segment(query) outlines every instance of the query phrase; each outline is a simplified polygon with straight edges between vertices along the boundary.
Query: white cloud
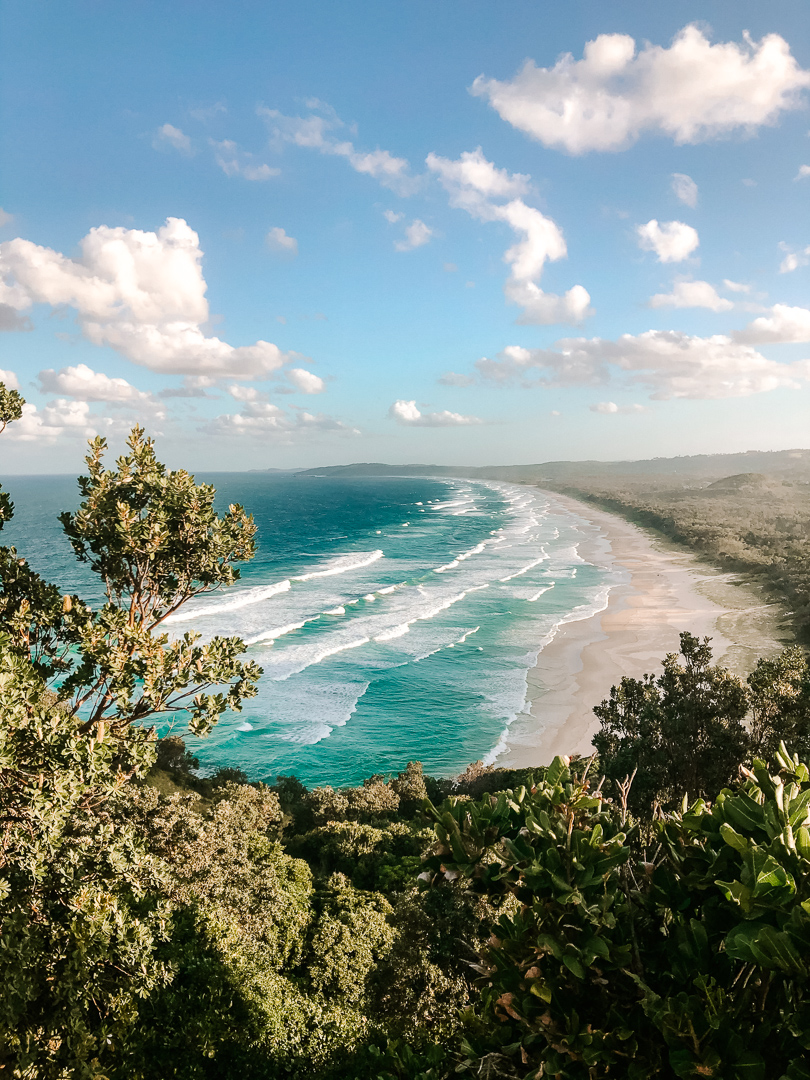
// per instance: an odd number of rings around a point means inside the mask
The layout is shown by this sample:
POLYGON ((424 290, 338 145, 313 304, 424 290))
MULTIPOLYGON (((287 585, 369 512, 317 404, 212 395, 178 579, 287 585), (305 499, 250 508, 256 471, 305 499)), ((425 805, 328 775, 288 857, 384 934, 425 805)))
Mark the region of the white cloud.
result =
POLYGON ((797 251, 792 249, 784 242, 780 242, 778 246, 780 250, 784 252, 785 256, 781 262, 779 268, 779 273, 788 273, 806 265, 810 262, 810 246, 802 250, 797 251))
POLYGON ((699 235, 693 227, 678 221, 672 221, 661 224, 654 218, 647 223, 636 227, 639 246, 644 250, 653 251, 662 263, 684 261, 699 245, 699 235))
POLYGON ((200 122, 205 122, 220 114, 227 113, 227 109, 224 103, 220 101, 210 106, 194 108, 189 110, 189 115, 193 118, 200 122))
POLYGON ((325 383, 320 377, 311 372, 306 369, 300 368, 294 368, 286 370, 286 378, 300 391, 306 394, 315 394, 322 393, 325 389, 325 383))
POLYGON ((620 406, 611 401, 593 403, 589 407, 590 411, 601 414, 611 415, 616 414, 635 414, 647 411, 645 407, 639 404, 634 404, 627 406, 620 406))
POLYGON ((388 415, 392 419, 403 425, 410 426, 435 427, 447 427, 464 426, 483 423, 478 417, 462 415, 445 410, 440 412, 422 413, 417 407, 415 401, 399 400, 391 405, 388 415))
POLYGON ((405 230, 405 236, 404 240, 395 242, 394 246, 397 251, 404 252, 413 250, 428 243, 434 234, 431 228, 419 219, 415 219, 405 230))
POLYGON ((437 380, 441 385, 457 387, 467 387, 473 385, 475 381, 473 377, 463 374, 450 371, 443 374, 437 380))
POLYGON ((181 386, 165 388, 158 393, 159 398, 206 398, 214 396, 205 392, 216 384, 216 379, 209 376, 186 376, 181 386))
POLYGON ((349 427, 336 419, 324 414, 312 414, 301 409, 293 416, 271 402, 261 401, 247 402, 241 413, 221 415, 204 425, 203 431, 212 435, 238 436, 271 439, 275 441, 292 442, 318 432, 355 436, 360 434, 358 429, 349 427))
POLYGON ((686 205, 693 208, 697 205, 698 193, 698 187, 695 181, 691 177, 686 174, 678 173, 673 173, 671 182, 672 190, 676 197, 686 205))
POLYGON ((458 271, 458 267, 457 264, 450 262, 445 262, 443 265, 443 270, 448 273, 454 273, 458 271))
POLYGON ((731 310, 734 306, 733 302, 719 296, 714 287, 706 281, 679 281, 674 284, 672 292, 668 294, 654 294, 649 301, 649 306, 653 308, 669 307, 678 308, 706 308, 716 312, 731 310))
POLYGON ((7 212, 0 206, 0 227, 4 226, 11 223, 14 219, 14 215, 7 212))
POLYGON ((810 309, 776 303, 770 310, 770 314, 756 318, 745 329, 735 332, 733 336, 736 341, 752 344, 785 343, 810 343, 810 309))
POLYGON ((268 232, 266 238, 266 244, 270 250, 279 253, 295 256, 298 254, 298 243, 296 239, 286 234, 285 230, 280 227, 272 227, 268 232))
POLYGON ((669 48, 646 43, 637 53, 634 38, 621 34, 603 34, 585 45, 583 59, 576 62, 570 53, 562 56, 553 68, 540 68, 530 59, 512 80, 502 82, 479 75, 470 92, 486 98, 504 120, 547 145, 578 154, 592 150, 615 151, 628 147, 646 131, 664 133, 680 144, 700 142, 736 131, 753 132, 758 126, 776 123, 781 112, 801 106, 801 91, 810 84, 810 73, 799 68, 785 39, 773 33, 754 43, 746 33, 742 45, 731 42, 712 45, 699 27, 689 24, 677 34, 669 48))
MULTIPOLYGON (((28 317, 20 315, 13 305, 6 303, 0 303, 0 332, 29 332, 33 330, 33 325, 28 317)), ((2 291, 2 283, 0 283, 0 291, 2 291)))
POLYGON ((3 383, 7 389, 14 390, 19 390, 19 382, 15 373, 9 370, 0 369, 0 383, 3 383))
POLYGON ((530 177, 525 174, 509 174, 507 170, 498 168, 484 157, 482 147, 473 151, 463 152, 457 160, 450 160, 431 153, 427 157, 427 166, 437 174, 442 184, 451 196, 451 205, 469 210, 471 204, 476 210, 481 201, 496 198, 514 198, 527 194, 530 189, 530 177))
POLYGON ((287 142, 305 148, 314 149, 323 154, 344 157, 355 171, 372 177, 382 185, 402 195, 410 195, 416 190, 420 180, 409 173, 410 166, 406 159, 396 157, 387 151, 378 149, 370 152, 358 151, 352 142, 337 138, 333 133, 344 128, 344 124, 334 110, 313 98, 308 104, 312 109, 326 114, 318 116, 315 111, 306 117, 293 117, 284 115, 280 111, 260 106, 256 111, 270 126, 273 138, 277 143, 287 142))
POLYGON ((73 260, 56 251, 19 238, 0 244, 0 300, 21 311, 38 302, 55 306, 68 305, 76 309, 83 335, 96 345, 110 345, 133 362, 159 372, 251 379, 265 377, 291 359, 274 344, 260 340, 249 346, 235 347, 202 331, 210 316, 198 237, 183 219, 171 218, 156 232, 101 226, 93 229, 80 241, 81 257, 73 260))
POLYGON ((449 195, 451 206, 463 209, 473 217, 484 222, 502 221, 508 224, 520 239, 504 253, 504 261, 512 268, 504 289, 507 299, 525 309, 517 321, 522 324, 578 323, 590 314, 590 297, 584 287, 576 285, 562 296, 544 293, 536 283, 542 273, 546 261, 555 261, 566 256, 567 250, 563 234, 555 222, 517 196, 528 191, 529 178, 522 174, 511 174, 487 161, 480 148, 464 153, 455 162, 432 153, 426 159, 428 167, 435 174, 449 195), (509 198, 507 203, 492 202, 493 198, 509 198))
POLYGON ((794 180, 799 180, 804 179, 810 176, 810 165, 802 165, 799 169, 797 174, 794 178, 794 180))
POLYGON ((383 215, 389 223, 394 224, 400 221, 405 215, 401 212, 396 212, 390 209, 383 211, 383 215))
POLYGON ((723 279, 723 286, 729 291, 737 293, 750 293, 751 289, 751 286, 747 284, 735 282, 728 279, 723 279))
POLYGON ((4 437, 15 441, 28 442, 34 441, 51 445, 64 434, 85 440, 95 437, 102 430, 108 430, 112 425, 111 419, 91 414, 89 404, 84 401, 70 401, 59 399, 40 410, 32 403, 26 403, 23 407, 22 417, 7 428, 4 437))
POLYGON ((749 178, 743 178, 741 181, 742 184, 747 187, 754 187, 758 186, 757 182, 753 179, 749 178))
POLYGON ((193 151, 191 139, 178 128, 169 123, 165 123, 158 130, 153 139, 153 148, 160 149, 170 147, 185 155, 191 155, 193 151))
POLYGON ((280 175, 281 170, 270 166, 265 163, 257 163, 253 154, 241 150, 233 140, 225 140, 218 142, 211 140, 211 144, 215 149, 216 162, 228 177, 239 176, 249 181, 264 181, 280 175))
POLYGON ((140 391, 122 378, 111 378, 105 374, 94 371, 85 364, 80 364, 75 366, 63 368, 57 372, 52 369, 40 371, 38 378, 43 392, 63 395, 87 402, 104 402, 112 404, 143 405, 155 405, 155 399, 151 394, 140 391))
MULTIPOLYGON (((675 398, 710 399, 748 396, 782 387, 796 388, 810 377, 810 360, 786 364, 767 359, 739 338, 719 335, 703 338, 676 331, 651 330, 638 335, 624 334, 617 340, 576 338, 562 339, 551 349, 527 349, 521 346, 509 346, 496 359, 482 358, 475 366, 482 377, 504 385, 516 381, 524 385, 552 386, 605 385, 618 375, 621 385, 644 387, 654 400, 675 398)), ((810 312, 803 309, 806 317, 806 340, 810 339, 810 312)))

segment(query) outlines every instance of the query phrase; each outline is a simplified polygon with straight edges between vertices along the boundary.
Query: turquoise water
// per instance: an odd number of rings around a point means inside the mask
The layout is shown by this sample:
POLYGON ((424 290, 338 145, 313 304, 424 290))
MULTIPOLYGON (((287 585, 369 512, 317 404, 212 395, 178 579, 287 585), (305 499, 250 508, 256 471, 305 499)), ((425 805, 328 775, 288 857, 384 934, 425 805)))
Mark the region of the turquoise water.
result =
MULTIPOLYGON (((527 671, 561 623, 603 609, 617 573, 579 554, 584 541, 596 538, 596 528, 536 489, 497 482, 422 478, 335 478, 251 473, 199 476, 216 484, 220 505, 240 501, 254 514, 258 527, 258 555, 231 590, 195 600, 165 624, 168 631, 239 635, 249 644, 249 655, 265 669, 258 697, 247 702, 242 713, 226 715, 208 739, 188 741, 204 767, 237 766, 257 780, 293 772, 306 784, 355 782, 371 774, 399 769, 416 758, 434 775, 455 774, 473 760, 495 761, 505 746, 509 725, 525 704, 527 671)), ((15 544, 42 575, 96 603, 102 596, 91 572, 76 563, 56 521, 57 511, 77 505, 75 480, 65 477, 7 478, 17 514, 3 534, 3 542, 15 544)))

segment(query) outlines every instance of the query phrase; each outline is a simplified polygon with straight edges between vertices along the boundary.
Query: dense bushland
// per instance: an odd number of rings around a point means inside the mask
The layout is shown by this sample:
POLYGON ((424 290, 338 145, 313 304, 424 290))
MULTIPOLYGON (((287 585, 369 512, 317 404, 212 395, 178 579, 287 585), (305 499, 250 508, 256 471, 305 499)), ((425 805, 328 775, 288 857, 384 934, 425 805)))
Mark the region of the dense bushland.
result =
POLYGON ((741 572, 763 586, 771 596, 790 612, 790 621, 803 640, 810 640, 810 476, 804 458, 797 462, 795 470, 785 475, 742 473, 709 481, 703 473, 690 474, 687 459, 678 475, 649 473, 643 476, 614 473, 589 474, 571 469, 565 478, 543 484, 617 513, 642 526, 650 527, 729 571, 741 572))
MULTIPOLYGON (((231 768, 203 778, 179 736, 158 741, 143 721, 160 713, 187 714, 191 731, 204 732, 251 693, 260 671, 242 660, 238 639, 170 639, 161 627, 166 615, 200 592, 229 585, 252 552, 253 523, 240 506, 216 516, 212 489, 159 465, 150 441, 137 429, 113 471, 103 467, 103 442, 92 445, 79 513, 62 518, 78 555, 104 580, 107 602, 98 612, 35 576, 13 548, 0 551, 0 1072, 22 1080, 271 1080, 405 1080, 447 1080, 451 1077, 722 1077, 737 1080, 807 1080, 810 1076, 810 772, 810 668, 799 649, 758 665, 745 684, 713 663, 709 643, 682 634, 681 655, 665 657, 661 676, 623 681, 599 707, 598 759, 556 759, 547 769, 512 771, 474 765, 455 780, 428 778, 414 761, 395 776, 372 776, 361 787, 306 789, 294 776, 261 786, 231 768)), ((0 391, 0 427, 19 416, 20 398, 0 391)), ((1 496, 0 520, 14 508, 1 496)))

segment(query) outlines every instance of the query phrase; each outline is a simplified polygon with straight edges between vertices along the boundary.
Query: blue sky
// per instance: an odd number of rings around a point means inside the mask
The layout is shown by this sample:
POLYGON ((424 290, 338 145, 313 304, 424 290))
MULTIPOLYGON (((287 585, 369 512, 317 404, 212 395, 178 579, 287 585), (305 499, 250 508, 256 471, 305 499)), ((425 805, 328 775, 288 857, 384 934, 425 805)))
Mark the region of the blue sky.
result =
POLYGON ((362 461, 486 464, 589 457, 605 459, 806 446, 810 342, 810 138, 810 44, 805 4, 797 2, 550 3, 506 2, 207 3, 7 0, 3 22, 0 367, 29 401, 25 419, 3 435, 3 472, 74 471, 88 436, 100 432, 116 448, 135 419, 156 434, 167 461, 197 469, 286 467, 362 461))

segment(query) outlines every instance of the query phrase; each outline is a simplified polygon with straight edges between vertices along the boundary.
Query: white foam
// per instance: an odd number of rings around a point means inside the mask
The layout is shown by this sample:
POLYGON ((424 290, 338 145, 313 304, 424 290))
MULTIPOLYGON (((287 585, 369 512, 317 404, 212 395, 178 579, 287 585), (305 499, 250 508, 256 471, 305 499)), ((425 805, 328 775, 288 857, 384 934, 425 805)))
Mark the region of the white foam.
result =
POLYGON ((509 576, 499 579, 502 584, 524 574, 538 565, 548 559, 548 555, 544 553, 541 557, 535 560, 509 576))
POLYGON ((341 652, 359 647, 369 643, 370 639, 367 637, 357 639, 336 645, 330 648, 323 649, 305 658, 301 665, 281 675, 274 677, 273 681, 285 681, 291 676, 298 673, 311 665, 319 663, 331 656, 335 655, 341 652))
POLYGON ((544 593, 548 591, 554 587, 554 583, 551 584, 542 588, 532 596, 528 598, 527 602, 534 602, 538 600, 544 593))
POLYGON ((306 574, 295 576, 290 580, 301 582, 345 573, 368 566, 384 557, 384 552, 379 549, 371 552, 359 552, 336 557, 328 563, 321 569, 317 569, 306 574))
POLYGON ((260 586, 240 591, 237 595, 217 603, 196 607, 190 607, 167 618, 164 623, 175 623, 192 620, 210 615, 217 615, 260 603, 274 596, 287 591, 292 587, 289 579, 284 580, 267 586, 260 586))
POLYGON ((246 732, 254 730, 253 725, 247 722, 238 725, 237 730, 241 732, 246 732))
POLYGON ((250 638, 245 638, 245 645, 252 645, 261 642, 267 642, 271 643, 278 638, 302 628, 309 622, 314 621, 321 616, 317 615, 310 618, 266 631, 260 633, 250 638))
POLYGON ((330 615, 339 616, 345 614, 345 606, 338 606, 337 607, 326 610, 322 613, 325 615, 330 615))

